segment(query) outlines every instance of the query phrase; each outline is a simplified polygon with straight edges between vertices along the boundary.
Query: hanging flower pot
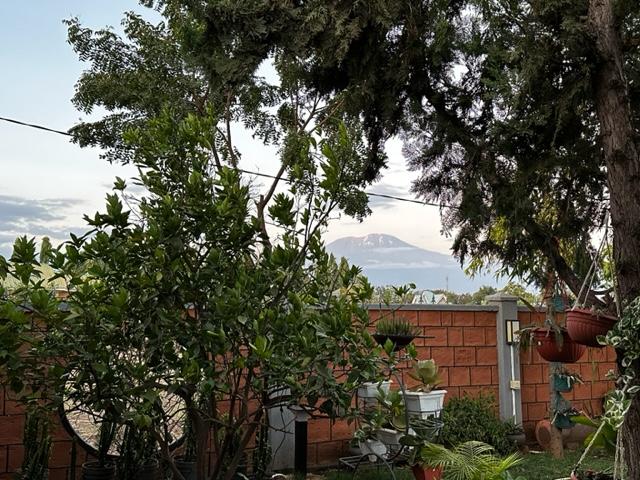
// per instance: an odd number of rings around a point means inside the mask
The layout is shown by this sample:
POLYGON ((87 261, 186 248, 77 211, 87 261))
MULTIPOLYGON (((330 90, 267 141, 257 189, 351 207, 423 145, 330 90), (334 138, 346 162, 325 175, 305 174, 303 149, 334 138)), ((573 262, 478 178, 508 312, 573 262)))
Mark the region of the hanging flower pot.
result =
POLYGON ((616 317, 587 309, 575 308, 567 313, 566 325, 568 333, 572 340, 580 344, 592 347, 602 348, 603 346, 597 342, 597 337, 606 335, 609 330, 614 326, 617 321, 616 317))
POLYGON ((556 337, 556 332, 541 327, 533 330, 533 339, 537 350, 541 357, 546 360, 551 362, 574 363, 579 360, 586 351, 586 347, 573 341, 565 329, 561 329, 562 339, 561 344, 556 337))
POLYGON ((372 335, 374 339, 380 346, 384 346, 387 340, 389 340, 394 344, 393 351, 398 351, 404 348, 411 343, 414 339, 416 335, 409 335, 387 334, 375 333, 372 335))

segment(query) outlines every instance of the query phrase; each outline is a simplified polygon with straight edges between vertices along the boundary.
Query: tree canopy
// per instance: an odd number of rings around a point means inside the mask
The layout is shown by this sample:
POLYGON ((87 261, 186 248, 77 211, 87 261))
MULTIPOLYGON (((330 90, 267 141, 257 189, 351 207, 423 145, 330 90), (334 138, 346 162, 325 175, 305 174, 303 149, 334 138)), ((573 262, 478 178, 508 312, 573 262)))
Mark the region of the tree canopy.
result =
MULTIPOLYGON (((628 305, 640 292, 640 157, 637 142, 640 83, 640 8, 635 0, 377 0, 366 2, 312 0, 303 2, 226 2, 211 0, 149 0, 144 3, 161 11, 167 22, 157 28, 131 17, 128 22, 130 41, 123 43, 110 33, 92 34, 72 23, 71 40, 78 52, 93 65, 80 81, 76 101, 87 109, 100 105, 119 112, 99 124, 78 126, 77 140, 118 149, 117 129, 155 111, 141 109, 137 100, 172 92, 173 83, 191 75, 200 88, 196 90, 183 81, 171 102, 186 110, 210 102, 226 126, 230 119, 259 123, 280 101, 256 74, 263 62, 272 61, 280 77, 276 92, 294 85, 319 104, 320 111, 343 115, 362 128, 364 160, 357 170, 374 179, 384 165, 383 144, 392 134, 405 136, 405 152, 411 166, 421 173, 413 188, 421 197, 441 203, 445 229, 455 236, 453 252, 476 268, 486 261, 496 261, 508 272, 545 286, 551 276, 559 278, 577 296, 593 256, 591 237, 602 228, 609 210, 613 233, 613 259, 619 304, 628 305), (123 62, 105 62, 101 51, 126 51, 123 62), (135 64, 143 53, 154 62, 143 67, 135 64), (168 39, 166 47, 153 46, 152 36, 168 39), (159 74, 144 75, 151 68, 160 68, 159 74), (144 35, 158 28, 160 35, 144 35), (131 81, 131 89, 118 86, 131 81), (175 66, 177 75, 166 75, 175 66)), ((586 304, 613 309, 614 291, 598 291, 596 281, 588 292, 586 304)), ((234 161, 225 128, 217 131, 216 150, 234 161)), ((277 117, 301 123, 295 109, 279 108, 277 117)), ((640 457, 640 441, 627 441, 626 448, 630 459, 640 457)), ((640 424, 640 407, 635 403, 632 423, 640 424)), ((258 129, 266 142, 279 133, 258 129)), ((300 135, 285 135, 286 145, 294 145, 300 135)), ((628 461, 632 476, 640 474, 628 461)))

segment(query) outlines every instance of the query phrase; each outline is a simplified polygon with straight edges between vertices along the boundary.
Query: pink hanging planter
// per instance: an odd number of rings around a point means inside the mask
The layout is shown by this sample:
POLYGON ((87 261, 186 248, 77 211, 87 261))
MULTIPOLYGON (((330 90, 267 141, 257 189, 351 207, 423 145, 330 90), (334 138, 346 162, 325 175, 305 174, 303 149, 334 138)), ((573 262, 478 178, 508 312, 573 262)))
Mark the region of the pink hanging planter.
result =
POLYGON ((604 347, 597 342, 597 337, 606 335, 609 330, 611 330, 617 321, 616 317, 600 313, 592 310, 580 308, 576 308, 567 312, 566 323, 567 332, 573 341, 586 346, 600 348, 604 347))

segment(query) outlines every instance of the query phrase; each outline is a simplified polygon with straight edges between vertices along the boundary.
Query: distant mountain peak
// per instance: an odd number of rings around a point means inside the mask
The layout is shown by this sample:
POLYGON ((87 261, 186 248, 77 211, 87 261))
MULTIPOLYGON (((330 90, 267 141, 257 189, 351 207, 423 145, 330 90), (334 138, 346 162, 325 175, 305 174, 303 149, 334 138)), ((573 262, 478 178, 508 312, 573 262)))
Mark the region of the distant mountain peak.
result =
POLYGON ((419 248, 405 242, 394 236, 380 233, 372 233, 361 237, 352 236, 339 238, 332 242, 328 245, 329 249, 338 249, 345 248, 349 249, 358 248, 365 248, 369 249, 374 248, 419 248))
POLYGON ((495 279, 485 278, 481 276, 475 279, 467 278, 458 262, 450 255, 428 250, 408 243, 392 235, 380 233, 372 233, 361 237, 352 236, 339 238, 327 245, 327 250, 339 258, 346 257, 350 263, 360 266, 365 274, 374 285, 399 285, 409 283, 414 283, 420 288, 425 289, 446 288, 455 291, 472 291, 477 288, 474 284, 495 284, 495 279))

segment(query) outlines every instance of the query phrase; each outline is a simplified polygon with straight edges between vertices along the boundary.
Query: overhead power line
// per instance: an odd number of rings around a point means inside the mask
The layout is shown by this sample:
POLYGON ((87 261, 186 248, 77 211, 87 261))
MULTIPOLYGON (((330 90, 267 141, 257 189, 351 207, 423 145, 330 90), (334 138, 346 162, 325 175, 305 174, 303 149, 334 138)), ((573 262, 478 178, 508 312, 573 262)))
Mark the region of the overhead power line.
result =
POLYGON ((0 117, 0 120, 19 125, 42 130, 63 135, 68 136, 72 135, 68 132, 62 131, 39 125, 35 124, 28 123, 13 119, 4 117, 0 117))
MULTIPOLYGON (((429 206, 433 206, 441 208, 459 208, 454 206, 429 202, 403 197, 399 197, 391 195, 371 192, 364 192, 370 197, 386 198, 387 199, 429 206)), ((0 120, 21 126, 37 129, 41 130, 66 136, 73 136, 67 131, 59 130, 36 124, 29 123, 6 117, 0 117, 0 120)), ((278 179, 275 175, 272 175, 238 168, 237 170, 243 173, 271 179, 278 179)), ((280 177, 279 179, 290 184, 291 180, 285 177, 280 177)))

